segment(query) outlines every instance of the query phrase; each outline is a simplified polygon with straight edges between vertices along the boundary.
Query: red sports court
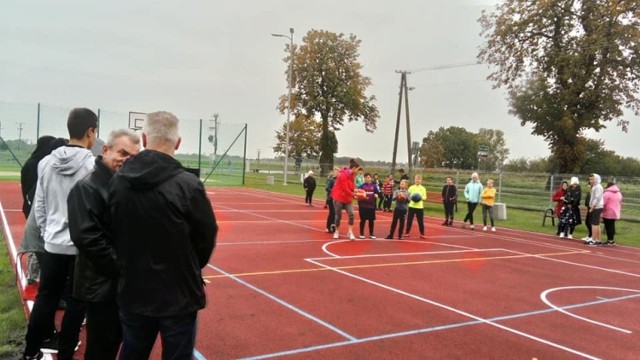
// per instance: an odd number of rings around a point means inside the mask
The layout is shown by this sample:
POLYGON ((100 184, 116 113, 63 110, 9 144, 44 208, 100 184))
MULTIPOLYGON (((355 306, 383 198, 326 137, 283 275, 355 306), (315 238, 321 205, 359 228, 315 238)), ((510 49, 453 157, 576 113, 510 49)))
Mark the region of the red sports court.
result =
MULTIPOLYGON (((551 235, 498 228, 497 233, 440 226, 441 219, 426 218, 426 240, 419 239, 414 223, 412 236, 405 240, 383 240, 390 226, 391 214, 378 212, 375 227, 377 239, 349 241, 346 237, 346 216, 341 226, 342 236, 337 241, 324 231, 327 211, 322 208, 323 199, 317 199, 313 207, 305 207, 303 194, 294 196, 243 188, 207 188, 220 226, 218 245, 203 275, 207 280, 208 306, 200 314, 195 359, 278 358, 322 359, 331 358, 388 358, 595 359, 632 359, 640 353, 640 324, 637 320, 640 309, 640 249, 623 246, 590 248, 575 240, 559 239, 551 235)), ((18 183, 4 182, 1 186, 0 198, 3 226, 10 248, 19 246, 24 220, 18 183)))

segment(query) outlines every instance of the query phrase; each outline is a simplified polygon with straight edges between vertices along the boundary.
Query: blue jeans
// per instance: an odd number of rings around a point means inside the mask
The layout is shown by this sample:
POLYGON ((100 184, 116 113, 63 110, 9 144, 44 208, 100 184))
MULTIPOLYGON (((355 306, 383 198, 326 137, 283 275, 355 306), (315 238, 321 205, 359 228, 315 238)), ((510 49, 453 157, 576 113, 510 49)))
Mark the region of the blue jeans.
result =
POLYGON ((197 323, 197 311, 173 316, 162 316, 156 317, 137 314, 120 309, 119 313, 123 332, 123 341, 120 356, 120 360, 127 360, 148 359, 159 331, 162 344, 162 360, 190 360, 193 356, 197 323))

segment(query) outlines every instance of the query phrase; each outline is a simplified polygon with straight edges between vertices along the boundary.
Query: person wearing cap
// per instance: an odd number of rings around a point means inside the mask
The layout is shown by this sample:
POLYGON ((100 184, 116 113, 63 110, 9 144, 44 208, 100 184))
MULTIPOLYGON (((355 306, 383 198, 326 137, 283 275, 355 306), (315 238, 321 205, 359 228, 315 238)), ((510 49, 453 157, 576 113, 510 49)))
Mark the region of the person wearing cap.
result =
POLYGON ((316 186, 316 182, 315 180, 313 171, 310 170, 306 175, 303 181, 303 186, 305 190, 306 193, 305 198, 305 202, 309 207, 313 206, 312 201, 313 194, 315 190, 316 186))

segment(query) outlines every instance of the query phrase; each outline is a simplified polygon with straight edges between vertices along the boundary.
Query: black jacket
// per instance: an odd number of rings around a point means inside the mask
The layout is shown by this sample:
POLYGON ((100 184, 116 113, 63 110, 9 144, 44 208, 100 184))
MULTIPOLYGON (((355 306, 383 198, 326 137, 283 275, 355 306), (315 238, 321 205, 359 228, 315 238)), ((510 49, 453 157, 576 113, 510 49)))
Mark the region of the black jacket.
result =
POLYGON ((201 269, 207 265, 215 244, 218 228, 211 204, 199 179, 184 169, 179 162, 169 155, 151 150, 144 150, 127 161, 109 183, 108 190, 110 221, 120 274, 118 283, 117 300, 120 308, 138 314, 149 316, 173 316, 195 311, 205 306, 205 296, 201 269))
POLYGON ((112 239, 107 233, 106 215, 107 193, 107 186, 114 173, 103 164, 102 156, 98 156, 93 171, 74 185, 67 198, 68 212, 74 216, 69 216, 69 229, 72 242, 79 251, 76 257, 73 290, 73 296, 84 301, 98 302, 115 300, 116 285, 118 276, 112 239))

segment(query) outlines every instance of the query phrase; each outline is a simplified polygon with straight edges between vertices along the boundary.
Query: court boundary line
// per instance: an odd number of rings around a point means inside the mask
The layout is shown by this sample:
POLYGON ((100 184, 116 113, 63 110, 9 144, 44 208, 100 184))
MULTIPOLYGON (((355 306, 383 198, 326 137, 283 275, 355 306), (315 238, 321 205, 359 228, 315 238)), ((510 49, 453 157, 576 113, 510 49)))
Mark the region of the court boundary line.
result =
POLYGON ((261 289, 256 286, 245 281, 209 263, 206 266, 225 275, 229 278, 251 289, 283 306, 308 319, 313 321, 322 326, 350 340, 354 340, 356 338, 342 330, 315 316, 273 295, 266 291, 261 289))
MULTIPOLYGON (((475 320, 464 322, 454 323, 446 325, 441 325, 432 327, 379 335, 362 338, 356 340, 352 342, 338 342, 301 348, 273 353, 265 354, 243 358, 241 359, 263 359, 288 355, 294 355, 312 351, 367 342, 425 333, 452 329, 454 328, 482 324, 482 321, 475 320)), ((486 320, 497 321, 507 320, 537 315, 555 312, 555 309, 551 308, 500 316, 489 318, 486 320)), ((633 298, 640 297, 640 295, 629 295, 622 297, 614 298, 564 306, 562 309, 567 309, 598 305, 603 303, 612 302, 633 298)))
POLYGON ((483 323, 530 339, 571 353, 591 359, 597 359, 596 357, 556 343, 509 327, 455 308, 440 303, 414 294, 409 293, 367 278, 338 269, 334 269, 321 263, 311 260, 307 260, 321 267, 327 267, 334 271, 381 288, 400 294, 419 301, 424 302, 475 320, 479 321, 483 323))

